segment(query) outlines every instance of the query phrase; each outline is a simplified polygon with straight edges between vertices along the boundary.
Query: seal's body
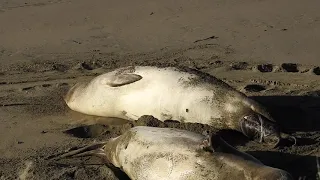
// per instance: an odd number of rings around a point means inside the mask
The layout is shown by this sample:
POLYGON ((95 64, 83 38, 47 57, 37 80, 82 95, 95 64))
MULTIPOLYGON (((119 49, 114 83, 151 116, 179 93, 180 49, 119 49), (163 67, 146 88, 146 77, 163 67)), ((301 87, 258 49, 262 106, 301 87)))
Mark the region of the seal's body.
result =
POLYGON ((267 111, 259 104, 220 80, 208 74, 191 69, 185 68, 167 67, 163 68, 148 66, 129 66, 131 67, 120 68, 110 72, 101 75, 95 78, 88 83, 79 83, 72 87, 65 97, 66 103, 72 110, 91 115, 110 117, 115 117, 130 120, 135 120, 144 115, 151 115, 162 121, 167 120, 176 120, 182 122, 186 122, 207 124, 217 128, 226 129, 232 129, 240 131, 249 137, 253 137, 257 136, 261 139, 272 134, 279 138, 279 133, 274 121, 267 111))
POLYGON ((95 155, 101 157, 108 162, 121 169, 133 180, 169 180, 173 179, 178 180, 217 180, 226 179, 231 180, 233 179, 286 180, 292 179, 290 174, 282 170, 263 165, 260 161, 249 155, 239 151, 227 144, 220 138, 208 138, 203 135, 184 130, 171 128, 161 128, 141 126, 137 126, 127 131, 123 134, 117 137, 102 143, 88 146, 81 149, 72 151, 65 154, 60 157, 95 155))

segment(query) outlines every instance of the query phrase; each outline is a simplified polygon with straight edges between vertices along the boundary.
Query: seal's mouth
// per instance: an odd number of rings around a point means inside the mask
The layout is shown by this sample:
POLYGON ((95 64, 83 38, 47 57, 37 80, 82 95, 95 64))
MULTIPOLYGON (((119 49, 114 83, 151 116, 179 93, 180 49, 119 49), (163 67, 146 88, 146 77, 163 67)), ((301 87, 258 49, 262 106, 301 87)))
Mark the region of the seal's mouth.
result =
POLYGON ((281 137, 280 135, 280 131, 278 126, 276 123, 269 120, 263 116, 259 114, 251 114, 253 115, 244 116, 240 121, 240 129, 243 134, 251 139, 259 140, 259 142, 266 142, 268 143, 277 145, 280 141, 281 137))

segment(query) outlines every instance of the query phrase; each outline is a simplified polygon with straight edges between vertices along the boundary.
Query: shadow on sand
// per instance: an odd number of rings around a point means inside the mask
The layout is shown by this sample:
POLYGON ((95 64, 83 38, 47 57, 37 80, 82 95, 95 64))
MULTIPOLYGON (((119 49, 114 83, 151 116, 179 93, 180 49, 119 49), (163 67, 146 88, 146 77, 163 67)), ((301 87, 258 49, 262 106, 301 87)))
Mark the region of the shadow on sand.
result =
MULTIPOLYGON (((284 132, 294 133, 298 132, 301 137, 297 139, 297 148, 307 148, 306 151, 310 152, 310 147, 314 149, 318 148, 317 144, 319 143, 320 132, 320 101, 319 92, 310 92, 310 94, 303 96, 254 96, 250 97, 265 106, 283 129, 284 132)), ((313 180, 320 179, 319 175, 320 167, 320 158, 316 156, 306 155, 297 155, 288 153, 265 151, 248 151, 248 153, 254 156, 267 165, 285 170, 291 173, 294 177, 294 179, 308 179, 313 180)))
POLYGON ((308 96, 253 96, 249 97, 255 100, 265 106, 270 112, 274 118, 280 124, 284 131, 294 132, 299 131, 301 132, 320 131, 320 97, 308 96))
POLYGON ((248 151, 246 152, 252 155, 258 159, 264 164, 273 167, 285 170, 291 174, 294 178, 294 179, 309 180, 316 180, 320 178, 318 174, 319 172, 318 167, 320 162, 320 158, 315 156, 307 156, 295 155, 287 153, 276 152, 266 151, 248 151))

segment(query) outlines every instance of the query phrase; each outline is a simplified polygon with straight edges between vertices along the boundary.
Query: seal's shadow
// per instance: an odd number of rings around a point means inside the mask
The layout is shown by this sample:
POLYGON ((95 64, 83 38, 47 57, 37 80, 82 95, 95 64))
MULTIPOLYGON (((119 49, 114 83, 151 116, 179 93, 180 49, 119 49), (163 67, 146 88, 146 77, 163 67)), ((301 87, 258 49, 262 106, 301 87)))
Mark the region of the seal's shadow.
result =
POLYGON ((223 139, 229 144, 233 146, 239 146, 237 145, 243 146, 247 145, 245 144, 251 141, 245 136, 241 133, 237 131, 233 130, 223 129, 217 132, 216 135, 218 135, 223 139))
POLYGON ((317 167, 320 165, 320 158, 315 156, 304 156, 278 152, 264 151, 248 151, 246 152, 252 155, 258 159, 264 164, 273 167, 285 170, 290 173, 293 177, 295 179, 310 179, 314 180, 320 177, 317 177, 318 169, 317 167))
POLYGON ((273 117, 277 120, 284 131, 293 132, 299 131, 301 132, 320 131, 320 112, 319 114, 320 108, 320 97, 308 96, 252 96, 250 97, 265 106, 270 112, 273 117))

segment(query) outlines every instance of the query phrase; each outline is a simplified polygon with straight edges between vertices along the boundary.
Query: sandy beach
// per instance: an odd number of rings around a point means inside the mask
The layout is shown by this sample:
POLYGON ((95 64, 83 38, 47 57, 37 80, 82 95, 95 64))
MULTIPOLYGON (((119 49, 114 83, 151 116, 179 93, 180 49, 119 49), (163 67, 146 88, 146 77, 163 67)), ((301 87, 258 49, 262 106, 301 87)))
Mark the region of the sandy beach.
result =
MULTIPOLYGON (((227 140, 240 150, 250 153, 267 165, 287 170, 297 179, 320 179, 319 165, 320 115, 320 53, 319 49, 320 39, 320 1, 312 0, 307 1, 289 0, 276 1, 254 0, 238 1, 230 0, 202 1, 176 0, 149 1, 143 0, 133 1, 37 0, 22 1, 14 0, 1 0, 0 5, 0 180, 18 179, 126 179, 125 173, 112 170, 95 158, 77 158, 58 163, 49 162, 44 159, 48 156, 62 152, 71 147, 79 147, 91 142, 119 135, 131 125, 150 125, 153 119, 149 117, 141 117, 137 123, 118 119, 89 116, 72 111, 67 107, 62 97, 71 86, 79 81, 87 81, 98 75, 120 67, 131 65, 178 66, 187 66, 213 75, 266 106, 285 131, 298 137, 298 145, 290 147, 273 149, 254 142, 239 143, 233 142, 234 137, 240 134, 227 135, 227 140), (63 132, 80 126, 84 127, 74 136, 63 132)), ((204 128, 195 125, 166 122, 164 126, 181 128, 196 132, 204 128)))

